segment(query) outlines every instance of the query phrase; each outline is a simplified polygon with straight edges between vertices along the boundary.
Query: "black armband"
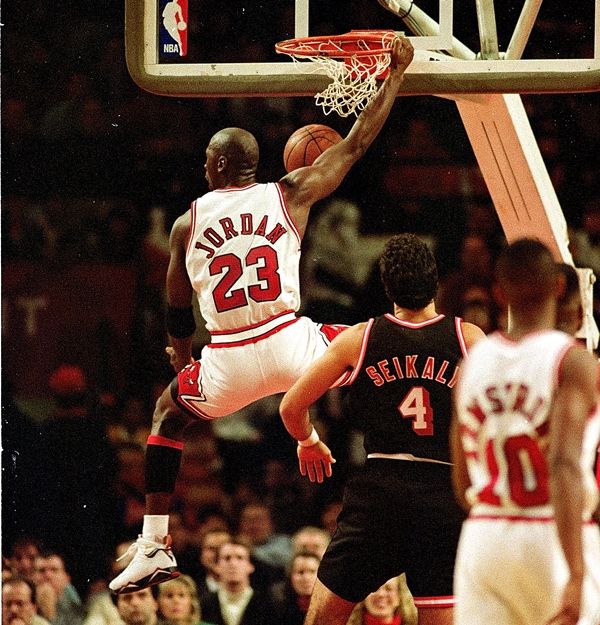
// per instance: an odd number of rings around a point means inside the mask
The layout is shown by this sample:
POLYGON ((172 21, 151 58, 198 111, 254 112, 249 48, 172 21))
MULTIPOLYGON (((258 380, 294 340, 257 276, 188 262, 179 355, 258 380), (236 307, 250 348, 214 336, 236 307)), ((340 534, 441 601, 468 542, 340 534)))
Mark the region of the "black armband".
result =
POLYGON ((169 335, 175 338, 181 339, 189 337, 193 334, 196 328, 196 325, 192 306, 184 308, 177 308, 168 306, 166 316, 166 324, 169 335))

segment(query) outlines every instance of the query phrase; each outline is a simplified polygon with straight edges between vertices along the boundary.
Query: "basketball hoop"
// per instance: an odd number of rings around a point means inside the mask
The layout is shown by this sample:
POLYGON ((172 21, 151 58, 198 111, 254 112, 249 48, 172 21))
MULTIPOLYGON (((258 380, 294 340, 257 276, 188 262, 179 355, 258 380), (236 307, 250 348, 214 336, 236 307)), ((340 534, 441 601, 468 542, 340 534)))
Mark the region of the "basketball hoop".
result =
POLYGON ((316 104, 322 106, 325 116, 334 111, 344 118, 352 114, 358 115, 374 97, 378 89, 377 81, 386 77, 390 61, 390 53, 393 43, 400 33, 387 30, 354 30, 342 35, 306 37, 291 39, 277 43, 275 47, 276 52, 289 55, 296 62, 308 61, 309 73, 324 73, 333 80, 325 90, 315 95, 316 104))

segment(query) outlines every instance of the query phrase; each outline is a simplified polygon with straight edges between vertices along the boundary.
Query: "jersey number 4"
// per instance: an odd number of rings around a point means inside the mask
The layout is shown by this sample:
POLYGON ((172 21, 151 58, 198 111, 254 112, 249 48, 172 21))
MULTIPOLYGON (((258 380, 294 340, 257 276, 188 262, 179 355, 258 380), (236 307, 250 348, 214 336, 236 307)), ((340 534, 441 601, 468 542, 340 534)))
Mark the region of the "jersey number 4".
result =
POLYGON ((224 274, 213 290, 213 301, 218 312, 224 312, 248 305, 249 298, 255 302, 275 301, 281 294, 281 283, 278 271, 279 267, 277 253, 272 247, 265 245, 250 249, 244 259, 230 253, 217 256, 210 262, 209 271, 211 276, 224 274), (234 288, 236 284, 243 275, 245 269, 256 267, 257 282, 243 287, 234 288))
POLYGON ((421 436, 432 436, 434 432, 433 413, 430 402, 430 396, 428 391, 424 387, 414 386, 405 396, 398 406, 398 410, 403 418, 408 418, 413 419, 412 427, 414 432, 421 436))

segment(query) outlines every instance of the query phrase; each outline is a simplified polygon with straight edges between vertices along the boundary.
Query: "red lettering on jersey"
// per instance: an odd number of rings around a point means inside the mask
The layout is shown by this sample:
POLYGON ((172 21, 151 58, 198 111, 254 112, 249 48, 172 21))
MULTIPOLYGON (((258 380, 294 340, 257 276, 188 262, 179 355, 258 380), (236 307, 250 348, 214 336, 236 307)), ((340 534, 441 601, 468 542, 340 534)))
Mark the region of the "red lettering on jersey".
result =
POLYGON ((421 374, 421 378, 426 379, 433 379, 433 376, 435 361, 434 357, 429 356, 427 359, 425 365, 421 374))
POLYGON ((370 366, 365 368, 365 370, 367 374, 373 381, 376 386, 380 386, 384 384, 384 381, 377 371, 374 366, 370 366))
POLYGON ((253 226, 253 217, 251 213, 241 213, 240 216, 241 230, 241 234, 246 235, 252 234, 253 226))
POLYGON ((196 248, 194 249, 201 249, 207 252, 207 254, 206 258, 209 259, 213 257, 214 255, 214 251, 211 247, 206 246, 199 242, 196 242, 194 247, 196 248))
POLYGON ((203 233, 204 237, 217 248, 223 246, 224 240, 212 227, 206 229, 203 233))
POLYGON ((228 240, 234 237, 238 236, 238 232, 234 228, 232 218, 226 217, 219 220, 219 222, 222 226, 225 237, 228 240))
POLYGON ((546 404, 542 397, 538 397, 535 401, 532 407, 528 410, 524 410, 522 411, 525 416, 529 421, 533 421, 542 407, 546 404))
POLYGON ((504 411, 504 404, 497 395, 498 391, 497 387, 493 386, 486 388, 485 393, 486 397, 490 403, 489 410, 493 413, 498 414, 504 411))
POLYGON ((266 235, 267 240, 272 243, 275 244, 280 237, 287 232, 287 229, 283 227, 279 222, 276 225, 270 233, 266 235))
MULTIPOLYGON (((522 411, 526 400, 528 396, 529 391, 527 386, 523 384, 519 384, 515 390, 514 401, 512 407, 512 411, 522 411)), ((512 390, 513 384, 507 384, 506 387, 507 395, 512 390)))
POLYGON ((449 364, 448 360, 444 360, 438 371, 434 380, 440 383, 445 384, 447 380, 444 376, 444 374, 449 364))
POLYGON ((457 381, 459 370, 459 366, 456 366, 452 377, 448 385, 449 388, 453 388, 455 385, 457 381))
POLYGON ((379 368, 386 382, 390 382, 395 380, 396 378, 390 374, 388 368, 389 364, 387 360, 383 360, 378 362, 377 365, 379 368))
POLYGON ((397 356, 392 357, 392 361, 398 379, 403 379, 404 377, 399 360, 397 356))
POLYGON ((407 378, 417 378, 418 376, 416 369, 416 361, 418 357, 417 355, 408 356, 408 354, 405 358, 405 369, 407 378))
POLYGON ((483 503, 487 503, 496 506, 500 504, 500 498, 494 491, 499 478, 498 464, 494 455, 493 441, 488 441, 485 452, 486 461, 489 471, 489 481, 485 488, 483 488, 479 494, 478 499, 483 503))
POLYGON ((265 215, 262 219, 259 225, 255 231, 254 234, 256 235, 265 237, 266 233, 266 229, 268 217, 265 215))
POLYGON ((485 419, 485 413, 476 399, 474 399, 472 404, 467 407, 467 411, 481 423, 483 423, 485 419))

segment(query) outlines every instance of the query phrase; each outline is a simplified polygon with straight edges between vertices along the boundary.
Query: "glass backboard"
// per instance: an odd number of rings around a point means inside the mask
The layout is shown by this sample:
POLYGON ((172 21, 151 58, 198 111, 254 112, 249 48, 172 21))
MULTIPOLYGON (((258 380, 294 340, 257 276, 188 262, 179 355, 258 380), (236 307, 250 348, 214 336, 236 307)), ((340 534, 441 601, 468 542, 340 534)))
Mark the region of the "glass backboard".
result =
POLYGON ((480 0, 476 3, 459 0, 397 0, 354 0, 351 4, 316 0, 266 0, 248 3, 213 0, 125 0, 126 56, 130 75, 141 88, 162 95, 199 97, 301 95, 313 95, 325 87, 329 79, 324 75, 313 74, 273 51, 276 42, 293 37, 341 33, 353 29, 392 29, 410 36, 417 53, 407 73, 401 94, 521 93, 595 91, 600 89, 600 0, 582 0, 567 11, 562 0, 549 0, 540 10, 541 0, 525 3, 515 1, 500 3, 496 16, 492 0, 480 0), (565 51, 557 49, 565 42, 544 41, 544 30, 537 27, 538 10, 542 19, 547 5, 577 25, 580 38, 565 51))

